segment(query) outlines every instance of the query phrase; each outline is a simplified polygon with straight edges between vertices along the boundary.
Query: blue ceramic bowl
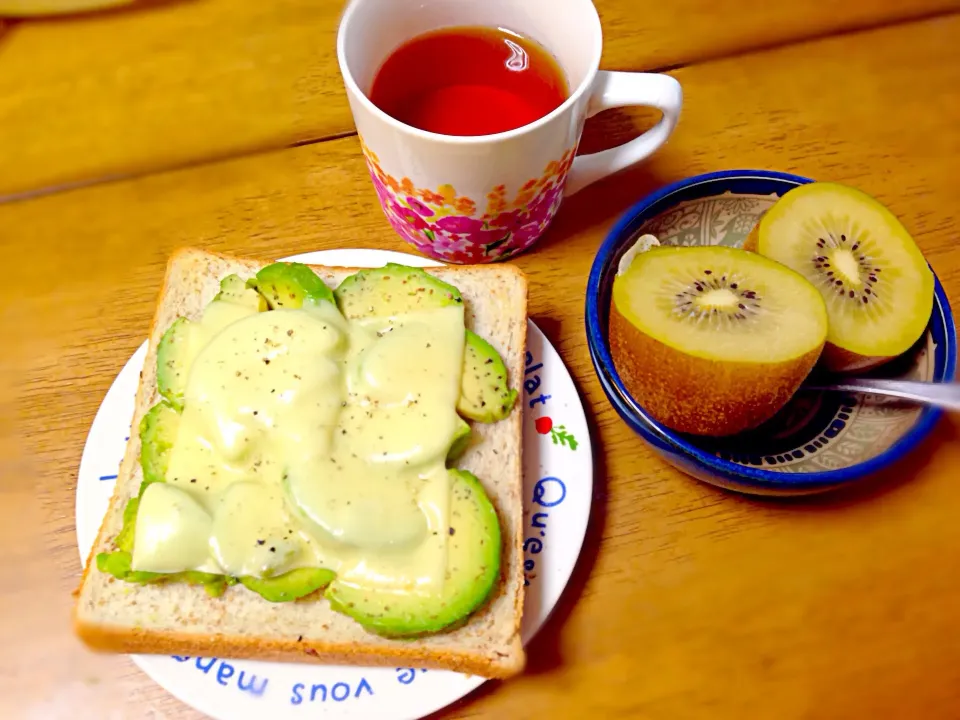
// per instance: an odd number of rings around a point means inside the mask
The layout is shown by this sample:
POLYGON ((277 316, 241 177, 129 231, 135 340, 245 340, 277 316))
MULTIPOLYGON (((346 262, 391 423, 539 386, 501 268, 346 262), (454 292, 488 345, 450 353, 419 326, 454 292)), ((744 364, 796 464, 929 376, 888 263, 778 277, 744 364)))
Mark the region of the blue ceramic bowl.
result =
MULTIPOLYGON (((606 394, 624 421, 666 460, 694 477, 729 489, 755 494, 798 494, 824 491, 874 473, 903 457, 931 432, 941 410, 863 394, 799 392, 775 418, 756 430, 727 438, 706 438, 680 434, 657 423, 627 391, 611 359, 607 331, 612 285, 621 256, 643 233, 655 234, 663 245, 741 245, 761 215, 780 195, 811 179, 778 172, 741 170, 710 173, 680 181, 653 193, 630 208, 607 236, 592 266, 586 296, 586 322, 588 343, 593 363, 606 394)), ((956 335, 951 310, 939 280, 935 280, 935 302, 927 332, 907 354, 874 371, 871 376, 946 382, 954 380, 956 368, 956 335)))

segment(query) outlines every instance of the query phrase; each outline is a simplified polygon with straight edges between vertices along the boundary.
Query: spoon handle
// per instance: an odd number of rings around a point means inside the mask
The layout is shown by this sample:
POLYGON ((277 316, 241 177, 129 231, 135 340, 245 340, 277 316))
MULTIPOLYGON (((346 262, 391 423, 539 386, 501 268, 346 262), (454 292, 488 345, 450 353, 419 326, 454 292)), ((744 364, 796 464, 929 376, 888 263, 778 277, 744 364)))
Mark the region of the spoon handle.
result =
POLYGON ((864 392, 896 397, 935 406, 954 411, 960 411, 960 383, 939 383, 912 381, 854 378, 826 385, 815 386, 811 389, 833 391, 864 392))

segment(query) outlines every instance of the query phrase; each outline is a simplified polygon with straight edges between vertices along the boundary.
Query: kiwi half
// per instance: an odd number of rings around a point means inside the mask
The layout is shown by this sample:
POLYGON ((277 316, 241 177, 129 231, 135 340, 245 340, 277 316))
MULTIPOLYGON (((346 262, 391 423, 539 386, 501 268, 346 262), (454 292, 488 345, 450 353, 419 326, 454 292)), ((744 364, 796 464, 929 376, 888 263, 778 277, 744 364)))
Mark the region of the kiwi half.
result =
POLYGON ((679 432, 699 435, 724 436, 750 429, 765 422, 787 403, 816 363, 826 340, 828 327, 825 303, 815 288, 799 274, 760 255, 729 247, 657 247, 638 255, 614 279, 609 329, 612 358, 627 389, 656 421, 679 432))
POLYGON ((826 303, 831 327, 821 362, 832 371, 865 370, 906 352, 922 336, 931 315, 934 291, 933 275, 910 234, 890 211, 866 193, 840 184, 823 182, 802 185, 787 192, 761 219, 748 238, 744 247, 784 264, 802 274, 818 288, 826 303))

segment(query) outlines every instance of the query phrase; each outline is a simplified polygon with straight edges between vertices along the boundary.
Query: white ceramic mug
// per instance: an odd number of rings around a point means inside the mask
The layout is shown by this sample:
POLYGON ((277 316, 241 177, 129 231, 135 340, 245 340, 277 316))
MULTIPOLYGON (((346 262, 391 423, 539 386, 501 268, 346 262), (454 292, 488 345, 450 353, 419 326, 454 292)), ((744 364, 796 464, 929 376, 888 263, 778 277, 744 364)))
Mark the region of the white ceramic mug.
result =
POLYGON ((599 71, 603 36, 597 11, 590 0, 352 0, 341 19, 337 42, 338 60, 365 158, 383 209, 395 231, 424 254, 446 262, 475 263, 498 261, 526 249, 543 234, 564 198, 591 183, 643 160, 665 143, 677 122, 683 100, 679 83, 668 75, 599 71), (504 27, 538 42, 556 57, 571 89, 570 97, 551 113, 515 130, 482 136, 448 136, 420 130, 396 120, 376 107, 367 96, 377 70, 394 49, 419 34, 445 26, 504 27), (619 147, 575 158, 585 119, 605 109, 634 105, 660 108, 664 116, 654 128, 619 147))

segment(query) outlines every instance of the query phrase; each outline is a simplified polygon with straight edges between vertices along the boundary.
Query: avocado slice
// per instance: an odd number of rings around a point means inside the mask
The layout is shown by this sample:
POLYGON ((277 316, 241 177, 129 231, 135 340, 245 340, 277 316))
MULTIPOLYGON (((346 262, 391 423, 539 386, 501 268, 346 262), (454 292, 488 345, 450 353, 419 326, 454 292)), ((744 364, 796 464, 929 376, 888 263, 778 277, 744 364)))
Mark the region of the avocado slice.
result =
POLYGON ((138 571, 131 570, 132 554, 122 550, 110 553, 101 553, 97 555, 96 560, 97 566, 100 571, 108 573, 121 580, 136 583, 144 583, 164 579, 164 575, 157 573, 138 571))
POLYGON ((220 282, 220 290, 213 300, 230 302, 248 307, 258 312, 265 312, 268 308, 267 299, 255 289, 247 286, 247 282, 234 273, 223 278, 220 282))
MULTIPOLYGON (((124 509, 123 518, 123 525, 114 542, 119 550, 108 553, 99 553, 95 558, 98 570, 109 573, 119 580, 134 583, 167 582, 183 581, 193 585, 203 585, 207 593, 215 598, 222 595, 227 586, 236 584, 237 579, 227 576, 196 571, 189 571, 167 574, 132 570, 132 558, 137 516, 139 508, 140 496, 130 498, 124 509)), ((140 488, 140 495, 149 483, 145 481, 140 488)))
POLYGON ((186 571, 184 572, 175 574, 169 577, 169 581, 173 582, 180 581, 184 581, 191 585, 202 585, 207 593, 212 597, 219 597, 224 593, 227 587, 237 584, 237 579, 232 577, 228 576, 197 571, 186 571))
POLYGON ((471 331, 467 329, 461 391, 457 404, 458 412, 469 419, 486 423, 497 422, 511 413, 519 392, 508 387, 506 367, 499 353, 485 340, 471 331))
POLYGON ((201 351, 206 342, 232 323, 259 312, 261 296, 251 290, 252 295, 246 297, 234 294, 235 282, 225 278, 221 285, 221 292, 205 307, 202 317, 195 321, 180 316, 169 326, 159 341, 157 352, 157 384, 159 392, 177 412, 182 412, 185 392, 190 369, 196 354, 201 351), (223 289, 223 282, 227 283, 227 293, 223 289))
POLYGON ((369 631, 388 637, 411 637, 448 629, 464 620, 487 600, 499 577, 502 545, 498 516, 478 479, 467 471, 449 470, 451 484, 449 533, 447 537, 447 570, 442 590, 432 596, 402 594, 378 588, 366 588, 336 580, 329 585, 325 594, 334 610, 352 617, 369 631))
POLYGON ((108 573, 121 580, 138 583, 149 582, 162 579, 163 575, 157 573, 138 571, 133 571, 131 566, 134 542, 136 521, 139 505, 139 496, 129 499, 124 509, 122 527, 115 540, 118 551, 110 553, 99 553, 96 558, 97 567, 100 571, 108 573))
POLYGON ((338 305, 343 315, 348 319, 386 316, 464 302, 457 288, 441 281, 419 268, 414 268, 392 263, 380 268, 362 270, 344 279, 334 293, 338 305))
MULTIPOLYGON (((132 554, 133 550, 136 520, 139 508, 139 496, 130 499, 125 507, 123 515, 123 525, 115 540, 116 546, 122 551, 132 554)), ((143 483, 139 492, 142 494, 144 488, 147 483, 143 483)))
POLYGON ((96 562, 98 570, 109 573, 119 580, 140 584, 158 582, 174 582, 183 581, 193 585, 202 585, 207 593, 213 597, 220 597, 227 587, 236 583, 236 579, 226 576, 194 571, 188 571, 180 573, 167 574, 138 571, 131 570, 132 554, 123 550, 110 553, 99 553, 96 558, 96 562))
POLYGON ((180 419, 178 412, 167 402, 162 401, 155 405, 143 416, 139 428, 141 444, 140 459, 144 480, 140 490, 140 495, 149 483, 164 481, 169 461, 169 455, 176 440, 180 419))
MULTIPOLYGON (((464 302, 458 289, 435 278, 421 269, 391 263, 381 268, 360 271, 343 280, 334 293, 342 313, 349 319, 390 315, 464 302)), ((518 393, 508 387, 506 369, 501 357, 489 343, 472 331, 466 329, 464 364, 461 395, 457 408, 461 415, 469 419, 482 422, 495 422, 509 415, 515 403, 518 393)))
POLYGON ((335 573, 329 570, 320 568, 298 568, 276 577, 266 578, 258 578, 251 576, 243 576, 238 579, 245 587, 271 602, 284 602, 296 600, 306 596, 328 585, 335 577, 335 573))
POLYGON ((193 323, 185 317, 178 317, 164 333, 159 342, 157 350, 157 386, 160 393, 177 412, 183 411, 183 394, 186 386, 191 344, 191 327, 193 323))
POLYGON ((254 277, 247 281, 247 286, 256 290, 264 297, 270 309, 300 309, 306 302, 315 304, 325 301, 335 304, 333 292, 309 267, 301 263, 277 262, 264 267, 254 277))
POLYGON ((471 435, 471 429, 469 424, 461 418, 457 416, 457 426, 454 433, 452 444, 448 452, 447 460, 453 462, 460 458, 470 445, 471 435))

